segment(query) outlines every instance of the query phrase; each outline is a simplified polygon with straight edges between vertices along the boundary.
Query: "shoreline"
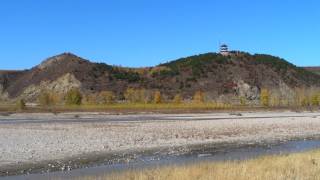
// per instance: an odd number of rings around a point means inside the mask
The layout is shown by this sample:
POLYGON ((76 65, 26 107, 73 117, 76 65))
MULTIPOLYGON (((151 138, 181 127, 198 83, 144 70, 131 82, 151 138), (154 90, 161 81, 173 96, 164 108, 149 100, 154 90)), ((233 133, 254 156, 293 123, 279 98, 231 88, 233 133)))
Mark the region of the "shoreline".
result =
POLYGON ((194 105, 184 107, 182 103, 181 107, 175 107, 174 104, 161 104, 153 108, 154 104, 137 104, 140 106, 136 107, 134 106, 130 108, 126 106, 122 107, 102 106, 87 106, 55 107, 50 107, 46 108, 40 107, 28 107, 23 110, 18 110, 13 106, 0 106, 0 115, 7 116, 13 114, 26 113, 24 114, 41 113, 63 114, 66 113, 79 113, 83 112, 90 113, 102 113, 116 115, 144 114, 172 114, 205 113, 213 113, 236 112, 279 112, 283 111, 302 112, 315 112, 320 111, 319 107, 293 107, 278 107, 248 106, 233 106, 225 108, 221 107, 211 107, 210 104, 200 104, 200 106, 194 105))

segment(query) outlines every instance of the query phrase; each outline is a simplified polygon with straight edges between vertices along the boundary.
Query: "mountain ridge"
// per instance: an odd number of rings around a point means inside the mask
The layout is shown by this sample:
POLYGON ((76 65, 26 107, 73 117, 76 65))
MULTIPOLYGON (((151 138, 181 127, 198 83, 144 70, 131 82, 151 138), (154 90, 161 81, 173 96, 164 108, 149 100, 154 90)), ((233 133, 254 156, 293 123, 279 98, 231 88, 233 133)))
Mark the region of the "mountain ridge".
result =
POLYGON ((146 89, 152 91, 159 90, 163 93, 164 97, 170 99, 176 94, 181 94, 186 98, 191 98, 195 92, 200 90, 205 92, 210 99, 216 99, 226 95, 239 96, 243 96, 250 100, 255 100, 259 98, 259 93, 262 88, 275 89, 283 91, 299 87, 309 87, 313 86, 320 87, 320 75, 314 73, 307 68, 306 69, 298 67, 278 57, 262 54, 256 54, 252 55, 244 52, 231 52, 229 56, 224 56, 217 53, 208 53, 182 58, 155 66, 143 68, 127 68, 109 65, 104 63, 94 63, 71 53, 64 53, 47 58, 40 64, 30 69, 22 71, 0 71, 0 94, 2 94, 2 99, 9 99, 24 98, 30 101, 35 101, 38 95, 46 86, 59 93, 67 91, 68 89, 77 87, 85 94, 95 93, 103 91, 111 91, 115 93, 119 99, 123 99, 124 93, 128 88, 146 89), (59 87, 58 79, 65 86, 59 87), (36 94, 31 92, 36 90, 36 94))

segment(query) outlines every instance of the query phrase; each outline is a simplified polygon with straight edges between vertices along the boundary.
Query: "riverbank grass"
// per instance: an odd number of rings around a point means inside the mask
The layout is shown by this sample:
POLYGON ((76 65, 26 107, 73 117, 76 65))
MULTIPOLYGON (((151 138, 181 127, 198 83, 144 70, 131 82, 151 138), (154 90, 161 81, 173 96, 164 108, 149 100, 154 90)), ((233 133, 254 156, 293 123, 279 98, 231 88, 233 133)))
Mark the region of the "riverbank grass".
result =
POLYGON ((220 162, 216 163, 212 162, 205 162, 197 164, 180 166, 174 166, 154 168, 142 170, 131 170, 121 173, 107 174, 100 176, 79 178, 82 180, 100 179, 121 180, 151 180, 149 179, 158 180, 192 180, 196 179, 203 180, 270 180, 268 179, 279 180, 295 179, 304 180, 316 180, 320 179, 320 151, 312 151, 308 152, 287 155, 273 156, 265 156, 250 160, 240 161, 220 162))

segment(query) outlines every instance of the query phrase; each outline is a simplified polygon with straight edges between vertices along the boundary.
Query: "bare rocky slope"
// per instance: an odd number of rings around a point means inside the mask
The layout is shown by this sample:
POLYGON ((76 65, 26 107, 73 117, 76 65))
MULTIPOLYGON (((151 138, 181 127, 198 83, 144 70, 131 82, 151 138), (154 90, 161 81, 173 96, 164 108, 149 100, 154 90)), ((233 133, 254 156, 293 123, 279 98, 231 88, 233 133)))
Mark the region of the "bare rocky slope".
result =
POLYGON ((280 58, 268 55, 252 54, 237 52, 233 52, 228 56, 224 56, 214 53, 209 53, 183 58, 153 67, 143 68, 126 68, 113 66, 101 63, 93 63, 89 61, 70 53, 65 53, 46 59, 43 63, 28 70, 22 71, 0 71, 0 93, 1 99, 9 99, 24 98, 29 101, 35 101, 41 90, 47 89, 59 93, 64 93, 73 88, 79 88, 82 92, 87 94, 106 90, 115 92, 119 99, 123 99, 123 94, 128 87, 150 90, 160 90, 167 99, 172 98, 175 94, 180 93, 186 98, 191 98, 196 90, 205 91, 209 98, 216 99, 227 95, 238 96, 243 96, 250 100, 254 100, 259 98, 259 93, 262 88, 275 89, 286 91, 296 87, 309 87, 313 86, 320 87, 320 75, 308 70, 296 66, 280 58))

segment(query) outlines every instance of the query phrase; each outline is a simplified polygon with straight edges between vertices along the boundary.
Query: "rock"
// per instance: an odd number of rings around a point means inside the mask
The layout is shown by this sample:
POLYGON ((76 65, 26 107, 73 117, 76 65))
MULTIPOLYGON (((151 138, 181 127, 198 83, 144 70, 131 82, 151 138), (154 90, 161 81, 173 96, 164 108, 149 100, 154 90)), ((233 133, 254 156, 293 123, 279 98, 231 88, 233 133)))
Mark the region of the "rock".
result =
POLYGON ((238 84, 237 85, 236 89, 235 89, 238 96, 243 97, 244 97, 248 100, 258 100, 260 97, 260 92, 259 88, 255 86, 251 86, 243 81, 244 80, 240 80, 234 83, 238 84))
POLYGON ((75 78, 76 77, 72 74, 68 73, 55 80, 56 81, 44 81, 39 84, 41 85, 31 85, 24 90, 20 97, 28 101, 36 100, 40 93, 45 90, 50 90, 50 92, 53 92, 59 94, 65 94, 71 89, 76 88, 80 88, 81 86, 81 82, 75 78))

